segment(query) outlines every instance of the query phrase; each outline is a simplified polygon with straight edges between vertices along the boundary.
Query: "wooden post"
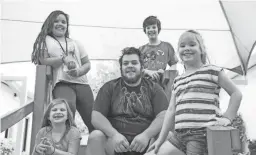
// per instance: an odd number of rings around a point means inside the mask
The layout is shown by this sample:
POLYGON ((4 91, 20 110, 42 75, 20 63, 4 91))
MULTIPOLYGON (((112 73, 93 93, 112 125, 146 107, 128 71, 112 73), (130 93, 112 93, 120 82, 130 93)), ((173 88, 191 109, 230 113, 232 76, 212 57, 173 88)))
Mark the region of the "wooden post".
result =
POLYGON ((208 155, 233 155, 233 151, 238 152, 241 150, 241 145, 239 137, 239 130, 232 127, 215 126, 211 126, 207 128, 207 139, 208 151, 208 155))
POLYGON ((42 120, 43 118, 44 108, 47 103, 48 85, 49 80, 47 77, 47 70, 49 70, 49 66, 42 65, 38 65, 36 69, 36 80, 35 85, 34 102, 33 119, 32 124, 31 141, 30 150, 30 154, 33 152, 36 135, 39 130, 41 127, 42 120))

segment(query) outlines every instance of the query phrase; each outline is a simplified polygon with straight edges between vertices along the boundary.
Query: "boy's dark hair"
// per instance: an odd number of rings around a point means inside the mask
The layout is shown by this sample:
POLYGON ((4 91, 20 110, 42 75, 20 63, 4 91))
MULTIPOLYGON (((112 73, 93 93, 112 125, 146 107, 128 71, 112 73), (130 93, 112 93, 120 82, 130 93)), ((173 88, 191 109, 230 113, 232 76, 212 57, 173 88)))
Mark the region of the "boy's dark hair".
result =
POLYGON ((161 23, 159 19, 155 16, 150 16, 146 18, 143 23, 143 30, 145 34, 146 32, 146 28, 147 26, 157 24, 158 29, 158 33, 160 33, 161 29, 161 23))
POLYGON ((142 67, 143 67, 144 63, 143 62, 142 54, 141 54, 140 50, 134 47, 127 47, 122 50, 122 54, 119 59, 120 69, 122 65, 122 60, 124 55, 130 55, 135 54, 139 57, 139 61, 142 67))

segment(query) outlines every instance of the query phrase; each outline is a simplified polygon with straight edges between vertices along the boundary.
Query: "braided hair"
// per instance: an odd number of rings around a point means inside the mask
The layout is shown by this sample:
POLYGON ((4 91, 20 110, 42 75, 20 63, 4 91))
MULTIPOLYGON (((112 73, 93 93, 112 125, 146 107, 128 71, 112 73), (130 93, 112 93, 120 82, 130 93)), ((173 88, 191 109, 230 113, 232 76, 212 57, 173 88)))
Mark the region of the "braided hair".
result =
POLYGON ((64 12, 59 10, 56 10, 50 13, 50 14, 44 22, 41 28, 41 30, 36 39, 34 43, 33 50, 31 57, 32 63, 36 64, 40 64, 40 58, 47 56, 45 54, 46 52, 44 51, 48 49, 47 48, 45 40, 47 35, 52 36, 53 36, 52 31, 55 19, 61 14, 63 14, 65 17, 67 21, 67 29, 65 35, 65 37, 69 38, 69 33, 68 29, 69 25, 69 16, 65 13, 64 12))

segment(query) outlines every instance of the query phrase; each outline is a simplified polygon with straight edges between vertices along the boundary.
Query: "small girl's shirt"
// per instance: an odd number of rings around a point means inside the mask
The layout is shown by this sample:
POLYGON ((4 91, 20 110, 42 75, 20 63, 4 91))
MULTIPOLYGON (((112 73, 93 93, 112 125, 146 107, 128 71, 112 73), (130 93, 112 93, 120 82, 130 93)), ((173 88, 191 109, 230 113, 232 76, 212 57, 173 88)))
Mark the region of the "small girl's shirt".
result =
MULTIPOLYGON (((62 57, 65 53, 72 56, 73 60, 78 68, 82 66, 81 62, 81 58, 88 57, 88 54, 82 51, 80 51, 75 41, 70 39, 67 39, 67 53, 66 50, 64 54, 64 50, 63 52, 62 47, 65 51, 66 49, 66 45, 65 41, 63 42, 60 41, 60 44, 59 44, 57 40, 56 40, 50 36, 46 36, 46 42, 48 53, 50 57, 62 57)), ((53 86, 57 85, 55 84, 62 81, 63 82, 75 83, 82 84, 88 84, 88 80, 86 75, 85 75, 78 77, 73 77, 69 75, 66 73, 68 70, 67 66, 64 64, 63 64, 57 68, 54 68, 53 66, 53 86)))
POLYGON ((42 138, 47 138, 53 144, 55 148, 63 151, 68 152, 69 147, 74 147, 74 146, 78 139, 80 142, 81 138, 81 135, 78 129, 77 128, 72 126, 64 135, 58 142, 54 141, 52 137, 52 132, 51 127, 44 127, 40 129, 38 133, 37 133, 35 146, 39 144, 40 143, 42 138))
POLYGON ((206 127, 212 125, 216 122, 216 116, 220 115, 221 111, 219 107, 219 93, 221 88, 218 84, 218 76, 222 69, 222 68, 212 65, 205 65, 193 73, 186 75, 181 75, 176 77, 174 81, 173 88, 173 93, 175 93, 176 102, 175 107, 176 105, 175 122, 175 129, 192 128, 199 128, 206 127))
POLYGON ((173 48, 171 44, 167 42, 161 41, 162 42, 158 45, 151 45, 147 44, 142 46, 139 48, 141 52, 143 57, 144 65, 145 69, 158 71, 157 70, 161 69, 165 70, 167 66, 167 63, 170 67, 178 62, 178 58, 176 56, 173 48))

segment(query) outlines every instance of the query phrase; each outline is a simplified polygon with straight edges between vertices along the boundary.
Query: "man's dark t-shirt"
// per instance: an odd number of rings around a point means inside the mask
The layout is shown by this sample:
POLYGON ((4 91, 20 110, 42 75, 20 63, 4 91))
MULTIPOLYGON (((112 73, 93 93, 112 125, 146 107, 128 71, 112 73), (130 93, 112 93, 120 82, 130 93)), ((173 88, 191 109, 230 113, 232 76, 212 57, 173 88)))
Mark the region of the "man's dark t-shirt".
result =
POLYGON ((162 88, 158 84, 142 77, 141 84, 135 87, 131 87, 125 84, 125 83, 121 77, 110 81, 103 85, 99 91, 94 104, 94 110, 99 112, 103 114, 111 123, 114 128, 119 132, 123 134, 133 136, 138 134, 144 131, 151 123, 154 120, 158 113, 168 108, 168 102, 165 94, 162 88))

